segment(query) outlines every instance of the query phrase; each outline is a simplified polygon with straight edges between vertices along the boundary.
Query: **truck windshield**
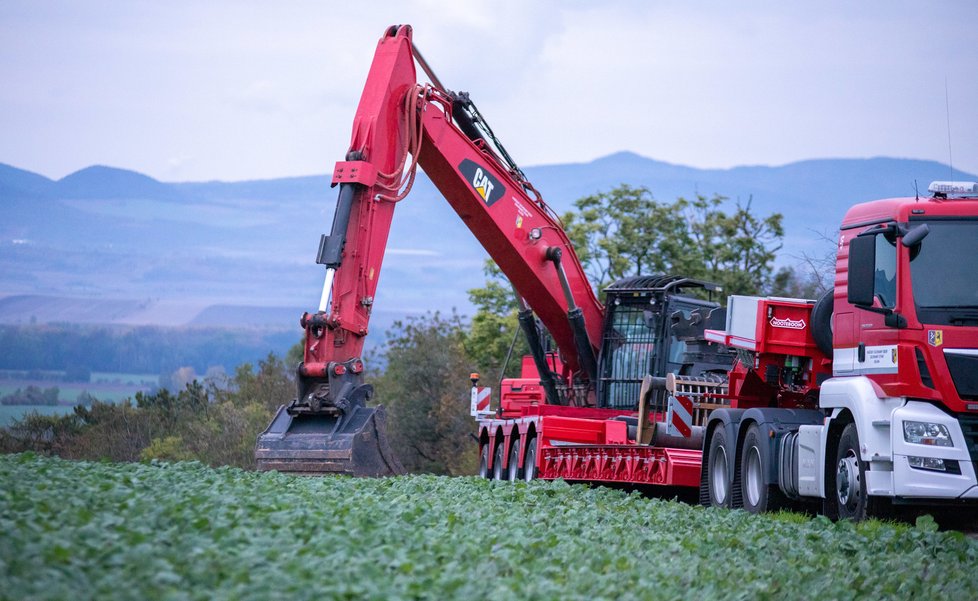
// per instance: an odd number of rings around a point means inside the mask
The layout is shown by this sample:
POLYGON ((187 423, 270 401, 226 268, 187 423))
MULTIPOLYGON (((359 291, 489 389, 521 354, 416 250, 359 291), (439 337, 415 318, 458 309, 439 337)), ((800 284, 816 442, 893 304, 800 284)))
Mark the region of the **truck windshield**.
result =
POLYGON ((911 273, 913 294, 919 320, 926 324, 961 325, 978 325, 978 221, 927 221, 931 233, 921 242, 919 250, 915 249, 911 252, 911 273))

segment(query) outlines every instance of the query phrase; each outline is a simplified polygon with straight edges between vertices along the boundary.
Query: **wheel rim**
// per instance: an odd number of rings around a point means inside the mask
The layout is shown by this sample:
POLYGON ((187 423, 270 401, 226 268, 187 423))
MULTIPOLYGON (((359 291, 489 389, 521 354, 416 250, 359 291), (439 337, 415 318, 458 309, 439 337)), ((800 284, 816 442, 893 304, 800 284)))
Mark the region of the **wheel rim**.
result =
POLYGON ((858 462, 854 452, 850 449, 845 456, 839 459, 836 479, 838 498, 840 505, 850 509, 858 505, 861 489, 861 485, 858 462))
POLYGON ((759 450, 755 447, 751 447, 748 451, 745 478, 745 490, 747 499, 750 505, 756 507, 760 502, 763 483, 763 476, 761 466, 761 460, 759 450))
POLYGON ((484 446, 482 451, 480 455, 479 476, 483 478, 488 478, 489 474, 488 462, 489 456, 489 451, 488 446, 484 446))
POLYGON ((524 460, 524 480, 528 482, 534 480, 536 477, 536 439, 534 438, 529 443, 524 460))
POLYGON ((509 458, 508 475, 508 479, 511 481, 516 481, 519 476, 519 469, 518 465, 519 455, 519 439, 515 439, 512 444, 509 458))
POLYGON ((716 503, 722 505, 726 500, 728 491, 727 474, 728 473, 726 452, 723 446, 717 446, 713 455, 712 467, 710 473, 711 486, 716 503))
POLYGON ((494 454, 493 465, 493 478, 498 481, 503 480, 503 473, 502 460, 503 456, 502 449, 502 445, 500 444, 494 454))

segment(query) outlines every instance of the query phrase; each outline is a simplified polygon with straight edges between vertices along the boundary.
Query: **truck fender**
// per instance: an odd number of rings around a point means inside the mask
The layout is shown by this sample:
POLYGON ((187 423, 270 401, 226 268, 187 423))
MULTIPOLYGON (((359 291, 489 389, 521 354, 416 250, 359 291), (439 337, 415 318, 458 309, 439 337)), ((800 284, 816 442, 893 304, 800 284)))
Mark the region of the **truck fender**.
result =
MULTIPOLYGON (((820 408, 832 410, 830 428, 847 412, 856 426, 859 437, 861 458, 866 462, 890 460, 891 453, 890 424, 893 412, 907 403, 904 397, 885 397, 881 389, 865 376, 831 378, 823 382, 819 396, 820 408)), ((823 444, 829 444, 831 440, 823 440, 823 444)))

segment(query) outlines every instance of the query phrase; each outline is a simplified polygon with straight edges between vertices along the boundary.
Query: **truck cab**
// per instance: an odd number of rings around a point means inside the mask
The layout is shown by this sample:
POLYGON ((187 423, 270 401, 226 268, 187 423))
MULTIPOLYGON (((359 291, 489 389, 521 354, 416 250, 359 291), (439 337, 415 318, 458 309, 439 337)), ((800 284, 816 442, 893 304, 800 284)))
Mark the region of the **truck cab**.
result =
POLYGON ((931 197, 882 200, 855 206, 847 214, 841 226, 834 293, 832 386, 823 389, 823 406, 837 416, 848 412, 866 434, 860 438, 865 446, 861 459, 868 464, 867 493, 899 498, 978 498, 974 461, 978 461, 978 185, 971 183, 936 182, 930 186, 931 197), (854 392, 862 379, 868 380, 871 398, 861 398, 854 392))
POLYGON ((740 360, 730 374, 731 406, 711 414, 705 441, 701 491, 708 504, 759 511, 775 509, 793 500, 822 502, 822 512, 834 518, 863 519, 888 504, 978 503, 978 277, 978 183, 934 182, 930 197, 884 199, 851 207, 840 226, 834 287, 818 301, 734 297, 728 305, 727 328, 723 332, 707 331, 707 337, 738 349, 740 360), (794 332, 796 344, 784 348, 779 343, 785 332, 794 332), (797 313, 788 320, 777 312, 789 309, 797 313), (788 365, 795 366, 791 379, 783 376, 788 365))

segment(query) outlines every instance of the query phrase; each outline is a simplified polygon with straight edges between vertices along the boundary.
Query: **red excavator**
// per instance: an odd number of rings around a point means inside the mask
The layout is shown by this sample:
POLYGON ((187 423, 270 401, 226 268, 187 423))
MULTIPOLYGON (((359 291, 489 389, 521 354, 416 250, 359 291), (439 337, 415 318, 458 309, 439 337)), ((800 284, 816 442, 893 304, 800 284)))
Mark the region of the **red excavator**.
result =
MULTIPOLYGON (((368 407, 373 388, 363 381, 364 364, 361 356, 395 206, 409 193, 419 165, 511 282, 522 310, 519 318, 530 345, 532 362, 547 403, 555 406, 596 407, 598 393, 636 396, 647 367, 627 376, 628 382, 600 382, 597 363, 609 317, 591 286, 561 223, 502 145, 467 94, 449 91, 439 80, 413 44, 411 26, 390 26, 379 42, 355 117, 349 152, 335 167, 331 184, 340 188, 330 234, 321 237, 317 262, 327 267, 319 310, 300 317, 305 333, 304 359, 297 370, 297 398, 279 411, 258 442, 256 454, 258 469, 300 473, 339 473, 368 476, 402 473, 402 469, 386 441, 384 407, 368 407), (415 63, 422 67, 430 83, 418 84, 415 63), (545 351, 551 338, 560 353, 545 351)), ((710 283, 674 277, 637 279, 622 297, 637 298, 642 289, 656 288, 660 303, 684 290, 719 290, 710 283)), ((701 332, 706 325, 724 327, 717 303, 690 297, 689 306, 701 332)), ((723 372, 731 361, 718 355, 711 367, 723 372)), ((631 318, 648 319, 640 309, 631 318)))

